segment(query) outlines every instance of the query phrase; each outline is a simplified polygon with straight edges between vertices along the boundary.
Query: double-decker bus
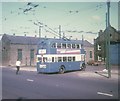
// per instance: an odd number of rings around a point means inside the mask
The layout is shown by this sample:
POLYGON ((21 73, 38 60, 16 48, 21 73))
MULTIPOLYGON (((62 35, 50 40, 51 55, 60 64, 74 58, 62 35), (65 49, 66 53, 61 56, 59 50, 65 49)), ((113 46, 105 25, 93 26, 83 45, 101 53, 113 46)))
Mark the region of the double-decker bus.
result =
POLYGON ((83 41, 81 40, 72 40, 60 39, 56 39, 48 38, 50 39, 45 38, 47 39, 40 39, 40 40, 37 46, 37 72, 40 73, 51 73, 56 72, 63 73, 67 71, 78 70, 85 70, 86 67, 85 62, 85 52, 83 48, 83 41))

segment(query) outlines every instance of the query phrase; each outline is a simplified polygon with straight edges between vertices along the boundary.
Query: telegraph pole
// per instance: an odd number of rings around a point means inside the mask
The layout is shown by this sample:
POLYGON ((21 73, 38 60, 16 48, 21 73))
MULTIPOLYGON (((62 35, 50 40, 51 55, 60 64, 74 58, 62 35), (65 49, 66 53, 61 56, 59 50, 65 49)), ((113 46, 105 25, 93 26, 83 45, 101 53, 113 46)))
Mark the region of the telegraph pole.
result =
POLYGON ((107 15, 106 19, 107 17, 106 22, 107 20, 106 27, 107 25, 106 30, 106 68, 108 71, 108 78, 111 78, 111 73, 110 60, 110 1, 107 1, 107 15))

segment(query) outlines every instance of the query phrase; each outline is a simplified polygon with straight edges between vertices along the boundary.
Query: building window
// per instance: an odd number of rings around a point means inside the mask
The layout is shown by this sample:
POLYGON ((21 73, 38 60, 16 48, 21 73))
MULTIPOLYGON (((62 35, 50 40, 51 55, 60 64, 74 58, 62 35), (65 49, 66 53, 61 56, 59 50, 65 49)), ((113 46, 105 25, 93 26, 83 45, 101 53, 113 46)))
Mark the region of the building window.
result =
POLYGON ((92 58, 92 51, 90 51, 90 58, 92 58))
POLYGON ((96 46, 98 47, 98 50, 101 50, 101 45, 96 46))
POLYGON ((30 58, 33 59, 34 59, 34 49, 31 49, 30 52, 30 58))
POLYGON ((98 61, 101 61, 101 56, 98 56, 98 61))
POLYGON ((18 49, 18 59, 21 60, 22 60, 22 49, 18 49))

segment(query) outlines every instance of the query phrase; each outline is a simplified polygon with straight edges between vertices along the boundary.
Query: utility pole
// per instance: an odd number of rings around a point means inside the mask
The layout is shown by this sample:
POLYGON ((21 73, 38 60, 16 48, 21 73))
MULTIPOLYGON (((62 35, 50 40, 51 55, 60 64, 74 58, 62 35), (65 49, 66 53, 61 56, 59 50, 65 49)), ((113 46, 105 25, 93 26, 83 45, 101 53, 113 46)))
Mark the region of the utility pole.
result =
POLYGON ((107 29, 108 25, 107 22, 108 23, 107 19, 108 15, 106 11, 106 29, 107 29))
POLYGON ((35 23, 35 22, 33 23, 39 27, 39 38, 41 38, 41 31, 43 26, 42 23, 39 22, 35 23))
POLYGON ((106 30, 106 68, 108 71, 108 78, 111 78, 111 73, 110 60, 110 1, 107 1, 107 15, 106 19, 107 17, 106 22, 107 20, 106 25, 107 25, 106 30))

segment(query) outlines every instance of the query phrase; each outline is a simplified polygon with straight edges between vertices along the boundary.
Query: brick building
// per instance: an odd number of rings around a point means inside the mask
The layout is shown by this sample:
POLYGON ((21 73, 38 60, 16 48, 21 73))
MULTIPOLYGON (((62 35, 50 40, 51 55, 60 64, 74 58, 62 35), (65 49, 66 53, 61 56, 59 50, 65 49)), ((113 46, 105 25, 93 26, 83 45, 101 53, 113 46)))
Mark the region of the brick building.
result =
POLYGON ((38 40, 39 42, 39 38, 33 37, 22 36, 8 35, 4 34, 2 38, 2 65, 11 65, 11 66, 15 65, 16 60, 19 59, 21 60, 22 64, 22 65, 31 66, 33 65, 33 67, 36 63, 36 54, 35 56, 36 52, 37 46, 36 47, 38 40))

